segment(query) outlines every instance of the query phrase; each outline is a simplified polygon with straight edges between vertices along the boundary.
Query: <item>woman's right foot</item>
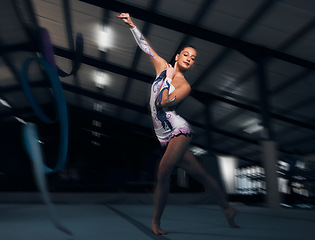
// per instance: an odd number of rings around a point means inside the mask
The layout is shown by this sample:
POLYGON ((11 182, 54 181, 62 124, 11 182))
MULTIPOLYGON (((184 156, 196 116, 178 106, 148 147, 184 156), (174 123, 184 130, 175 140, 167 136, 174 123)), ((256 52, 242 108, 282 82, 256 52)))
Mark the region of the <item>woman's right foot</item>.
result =
POLYGON ((164 235, 168 233, 164 230, 160 228, 160 224, 154 223, 152 223, 151 229, 152 227, 152 232, 156 235, 164 235))

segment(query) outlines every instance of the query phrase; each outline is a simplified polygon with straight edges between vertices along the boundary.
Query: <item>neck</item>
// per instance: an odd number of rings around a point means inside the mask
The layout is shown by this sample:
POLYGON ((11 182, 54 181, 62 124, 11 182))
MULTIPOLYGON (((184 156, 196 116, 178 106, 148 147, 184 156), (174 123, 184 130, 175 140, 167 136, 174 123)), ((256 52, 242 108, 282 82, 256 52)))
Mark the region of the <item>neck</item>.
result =
POLYGON ((186 69, 181 69, 178 67, 177 67, 175 75, 180 76, 184 76, 184 75, 186 71, 186 69))

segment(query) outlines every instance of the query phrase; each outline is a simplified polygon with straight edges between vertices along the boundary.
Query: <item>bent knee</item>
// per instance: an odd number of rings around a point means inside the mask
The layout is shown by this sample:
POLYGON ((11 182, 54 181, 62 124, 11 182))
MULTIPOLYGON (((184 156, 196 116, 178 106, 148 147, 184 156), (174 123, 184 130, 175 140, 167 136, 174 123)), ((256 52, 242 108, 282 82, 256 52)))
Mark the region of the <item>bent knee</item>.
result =
POLYGON ((172 172, 173 168, 170 167, 160 166, 158 170, 158 175, 157 173, 158 181, 160 181, 169 180, 172 172))

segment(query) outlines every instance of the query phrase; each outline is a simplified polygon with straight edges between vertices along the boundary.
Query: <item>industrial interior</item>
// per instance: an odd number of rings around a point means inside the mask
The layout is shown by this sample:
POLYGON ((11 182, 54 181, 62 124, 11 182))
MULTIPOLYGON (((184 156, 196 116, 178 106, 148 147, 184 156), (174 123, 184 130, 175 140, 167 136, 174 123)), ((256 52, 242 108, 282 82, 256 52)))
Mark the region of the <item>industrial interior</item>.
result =
POLYGON ((7 239, 65 239, 65 234, 52 227, 46 209, 48 205, 71 230, 76 239, 135 239, 310 239, 315 218, 315 94, 315 2, 307 0, 118 0, 5 0, 0 2, 0 213, 0 230, 7 239), (128 26, 116 17, 123 12, 130 13, 134 22, 156 52, 167 61, 171 61, 180 46, 191 45, 198 51, 194 66, 185 75, 192 89, 189 96, 175 110, 188 121, 194 132, 189 148, 209 174, 215 178, 226 193, 228 200, 239 209, 240 230, 227 230, 213 198, 201 184, 179 167, 173 171, 170 184, 169 206, 166 210, 165 223, 170 229, 167 235, 155 236, 150 231, 157 166, 163 154, 161 147, 154 134, 149 107, 150 87, 156 76, 151 62, 134 40, 128 26), (45 169, 42 173, 46 180, 45 190, 40 187, 34 159, 34 148, 39 149, 45 169), (36 128, 37 139, 24 137, 29 126, 36 128), (48 196, 51 200, 43 200, 41 196, 48 196))

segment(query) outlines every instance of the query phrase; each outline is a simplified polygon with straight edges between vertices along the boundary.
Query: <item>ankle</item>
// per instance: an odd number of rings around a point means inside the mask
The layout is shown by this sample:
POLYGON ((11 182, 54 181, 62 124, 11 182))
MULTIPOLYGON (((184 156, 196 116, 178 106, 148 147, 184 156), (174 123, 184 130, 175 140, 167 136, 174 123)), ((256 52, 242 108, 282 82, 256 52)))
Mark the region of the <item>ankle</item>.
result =
POLYGON ((152 220, 152 225, 160 225, 160 221, 158 220, 152 220))

